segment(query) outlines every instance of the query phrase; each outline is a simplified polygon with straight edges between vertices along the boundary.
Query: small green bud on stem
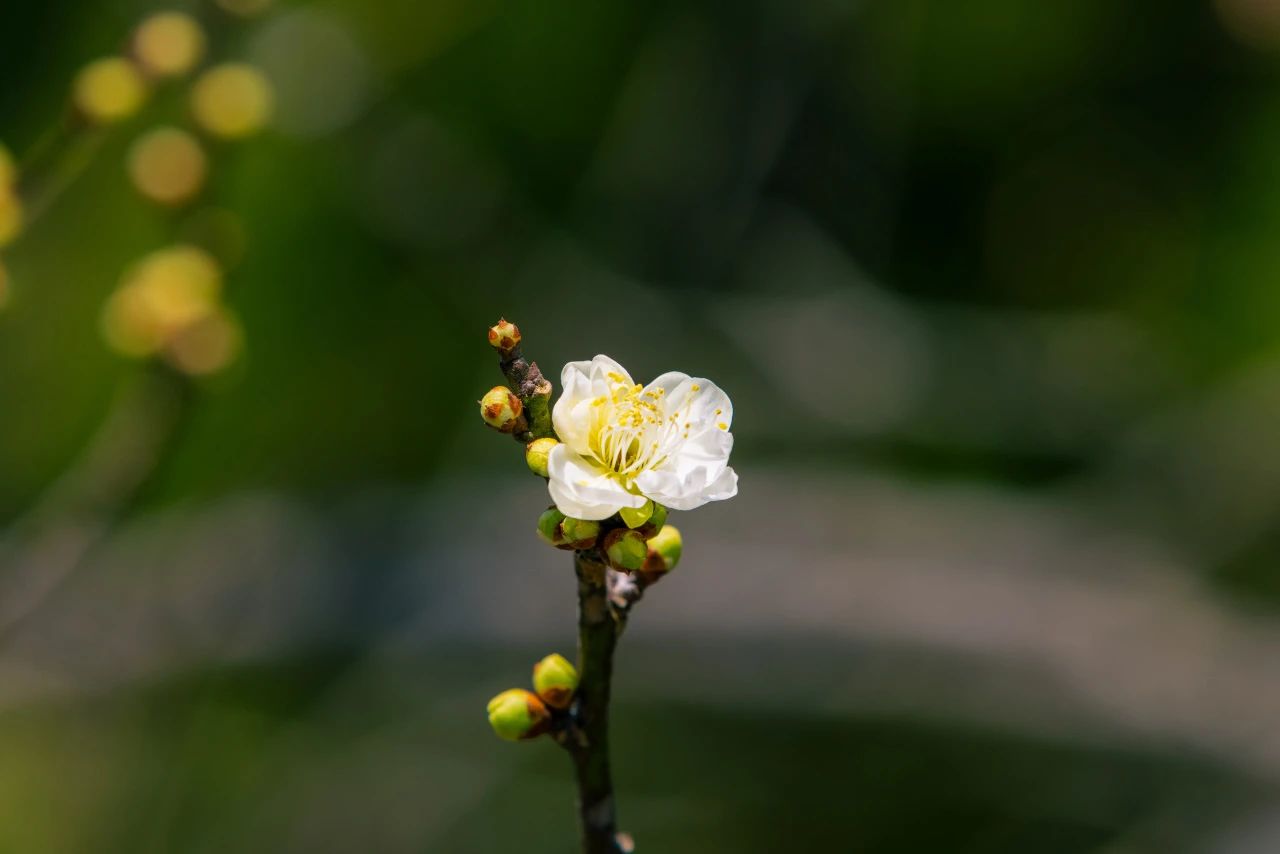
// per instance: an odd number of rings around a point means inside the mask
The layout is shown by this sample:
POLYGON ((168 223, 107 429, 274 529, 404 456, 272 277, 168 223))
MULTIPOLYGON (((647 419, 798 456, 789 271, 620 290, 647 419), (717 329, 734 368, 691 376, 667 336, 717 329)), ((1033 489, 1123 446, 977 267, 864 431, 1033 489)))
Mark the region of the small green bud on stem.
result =
POLYGON ((665 525, 668 517, 668 510, 665 506, 655 503, 652 515, 641 525, 636 528, 639 533, 647 539, 651 539, 661 531, 665 525))
POLYGON ((537 524, 539 534, 544 541, 557 548, 564 550, 576 550, 592 548, 596 544, 600 531, 600 523, 567 517, 553 505, 542 513, 537 524))
POLYGON ((561 522, 561 531, 569 547, 576 550, 592 548, 596 544, 600 531, 600 524, 595 521, 582 520, 568 517, 561 522))
POLYGON ((549 453, 560 443, 555 439, 547 437, 534 440, 526 446, 526 461, 531 471, 538 476, 545 478, 549 477, 548 470, 549 453))
POLYGON ((537 529, 540 537, 549 544, 558 548, 567 548, 567 542, 561 527, 566 518, 557 508, 553 506, 544 511, 540 516, 537 523, 537 529))
POLYGON ((550 707, 561 710, 567 710, 571 704, 579 683, 579 675, 576 669, 569 661, 559 654, 553 654, 547 656, 533 666, 533 685, 538 696, 550 707))
POLYGON ((488 332, 488 340, 490 345, 504 354, 509 353, 517 347, 521 340, 521 333, 516 325, 502 318, 488 332))
POLYGON ((603 543, 606 555, 611 566, 615 569, 628 572, 641 569, 648 555, 648 548, 643 536, 638 531, 627 529, 614 529, 607 534, 603 543))
POLYGON ((678 529, 671 525, 665 525, 662 530, 647 542, 648 553, 644 561, 641 572, 646 585, 651 585, 675 568, 682 556, 682 538, 678 529))
POLYGON ((531 739, 547 731, 550 726, 550 714, 543 702, 537 695, 522 689, 510 689, 499 694, 489 701, 487 708, 489 721, 495 733, 501 738, 512 741, 531 739))
POLYGON ((479 402, 482 417, 486 424, 502 433, 511 433, 528 428, 523 417, 523 405, 518 397, 504 386, 494 386, 479 402))

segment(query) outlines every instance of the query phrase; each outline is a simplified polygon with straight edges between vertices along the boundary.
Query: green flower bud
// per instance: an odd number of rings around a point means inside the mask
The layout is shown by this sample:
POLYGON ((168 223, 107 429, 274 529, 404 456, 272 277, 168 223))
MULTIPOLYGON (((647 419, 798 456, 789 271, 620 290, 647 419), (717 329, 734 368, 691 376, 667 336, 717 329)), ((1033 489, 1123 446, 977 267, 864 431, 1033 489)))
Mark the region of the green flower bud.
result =
POLYGON ((568 709, 579 683, 579 675, 576 669, 569 661, 559 654, 547 655, 533 667, 533 684, 536 692, 547 705, 560 710, 568 709))
POLYGON ((632 571, 640 569, 644 563, 648 554, 648 548, 642 535, 637 531, 626 529, 614 529, 605 537, 604 546, 610 565, 619 571, 632 571))
POLYGON ((653 513, 647 521, 636 529, 647 539, 652 538, 663 529, 668 517, 668 510, 665 506, 655 503, 653 513))
POLYGON ((549 544, 558 548, 569 548, 562 529, 562 523, 566 521, 566 516, 553 506, 544 511, 540 516, 537 523, 538 532, 541 538, 549 544))
POLYGON ((648 554, 644 562, 643 569, 646 575, 660 576, 674 569, 682 556, 682 537, 676 526, 668 525, 648 541, 648 554))
POLYGON ((561 524, 561 532, 569 548, 576 549, 589 549, 595 545, 600 532, 600 524, 595 521, 582 520, 568 517, 561 524))
POLYGON ((501 318, 498 323, 489 329, 488 338, 490 345, 502 352, 508 352, 514 349, 521 342, 521 333, 516 325, 501 318))
POLYGON ((526 461, 531 471, 537 475, 544 478, 548 477, 548 462, 550 451, 560 443, 555 438, 541 438, 529 443, 526 447, 526 461))
POLYGON ((489 721, 495 733, 501 738, 512 741, 531 739, 549 730, 550 714, 542 701, 537 695, 522 689, 510 689, 499 694, 489 701, 487 708, 489 721))
POLYGON ((522 421, 523 406, 519 398, 504 386, 495 386, 479 402, 482 417, 486 424, 503 433, 511 433, 516 431, 522 421))
POLYGON ((638 508, 623 507, 619 512, 621 518, 628 528, 636 529, 640 527, 648 521, 654 513, 655 503, 651 500, 646 500, 645 504, 638 508))

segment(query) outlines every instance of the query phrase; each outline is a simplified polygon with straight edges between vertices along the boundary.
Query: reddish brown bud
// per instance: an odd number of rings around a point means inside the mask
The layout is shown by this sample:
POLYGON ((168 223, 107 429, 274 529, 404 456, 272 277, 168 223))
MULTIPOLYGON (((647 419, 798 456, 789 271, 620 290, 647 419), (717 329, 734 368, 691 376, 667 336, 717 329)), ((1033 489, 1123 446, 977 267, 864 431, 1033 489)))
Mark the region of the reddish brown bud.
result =
POLYGON ((522 424, 523 403, 510 390, 502 386, 496 386, 483 396, 479 403, 482 417, 486 424, 503 433, 514 433, 522 424))
POLYGON ((509 352, 519 345, 521 338, 520 331, 516 325, 501 318, 498 323, 489 329, 488 338, 490 345, 502 352, 509 352))

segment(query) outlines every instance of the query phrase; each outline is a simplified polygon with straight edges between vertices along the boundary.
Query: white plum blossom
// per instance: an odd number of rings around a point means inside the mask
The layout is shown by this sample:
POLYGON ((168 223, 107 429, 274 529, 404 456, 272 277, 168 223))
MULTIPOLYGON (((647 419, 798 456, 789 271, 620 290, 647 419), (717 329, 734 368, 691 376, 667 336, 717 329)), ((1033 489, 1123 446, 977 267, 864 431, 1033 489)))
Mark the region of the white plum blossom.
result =
POLYGON ((727 462, 732 448, 732 405, 725 392, 708 380, 676 372, 665 373, 646 386, 634 383, 627 371, 608 356, 599 355, 590 361, 569 362, 562 371, 562 394, 552 410, 553 425, 562 443, 552 450, 548 460, 549 492, 558 509, 567 516, 585 520, 603 520, 625 508, 643 509, 649 500, 675 510, 690 510, 712 501, 732 498, 737 492, 737 475, 727 462))

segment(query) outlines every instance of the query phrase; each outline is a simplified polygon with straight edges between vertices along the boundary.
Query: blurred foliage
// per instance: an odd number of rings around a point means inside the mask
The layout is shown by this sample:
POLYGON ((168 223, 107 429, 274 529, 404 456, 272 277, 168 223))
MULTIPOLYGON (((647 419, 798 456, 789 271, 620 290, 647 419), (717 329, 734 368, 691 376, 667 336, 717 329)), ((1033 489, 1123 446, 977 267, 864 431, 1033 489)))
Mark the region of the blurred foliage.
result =
MULTIPOLYGON (((1151 536, 1227 593, 1270 615, 1280 603, 1280 400, 1274 393, 1280 312, 1280 2, 1212 0, 840 0, 591 4, 560 0, 325 0, 279 3, 259 18, 236 19, 209 2, 176 1, 206 24, 210 60, 259 65, 277 90, 275 126, 245 143, 206 140, 211 172, 199 206, 173 212, 134 194, 125 163, 134 140, 161 124, 191 129, 185 83, 164 84, 139 116, 91 138, 86 167, 4 258, 13 296, 0 318, 0 520, 16 522, 78 458, 140 367, 109 352, 99 331, 102 307, 131 263, 161 246, 226 222, 244 254, 227 270, 226 299, 244 325, 245 353, 222 374, 201 380, 174 444, 145 482, 139 512, 257 491, 285 493, 328 510, 354 492, 476 480, 510 460, 474 424, 474 399, 495 380, 483 330, 501 313, 518 321, 544 369, 606 350, 644 376, 675 367, 724 379, 737 404, 738 455, 747 462, 828 473, 872 469, 908 483, 959 483, 1012 491, 1030 506, 1052 499, 1151 536)), ((150 683, 0 710, 0 849, 19 851, 380 850, 497 851, 518 835, 524 851, 568 851, 571 795, 563 756, 534 748, 512 760, 482 724, 483 671, 510 657, 457 657, 451 692, 428 693, 429 667, 367 659, 363 643, 397 622, 380 611, 328 651, 224 669, 204 662, 150 683)), ((649 682, 620 707, 617 734, 623 824, 651 851, 1193 852, 1264 789, 1244 771, 1150 742, 1091 745, 931 719, 659 705, 649 682)), ((136 21, 160 7, 142 0, 9 4, 0 15, 0 138, 18 155, 40 150, 68 119, 68 86, 85 62, 122 50, 136 21)), ((381 527, 337 558, 356 566, 343 597, 395 602, 402 558, 381 527)), ((444 578, 468 566, 442 558, 427 573, 444 578)))

